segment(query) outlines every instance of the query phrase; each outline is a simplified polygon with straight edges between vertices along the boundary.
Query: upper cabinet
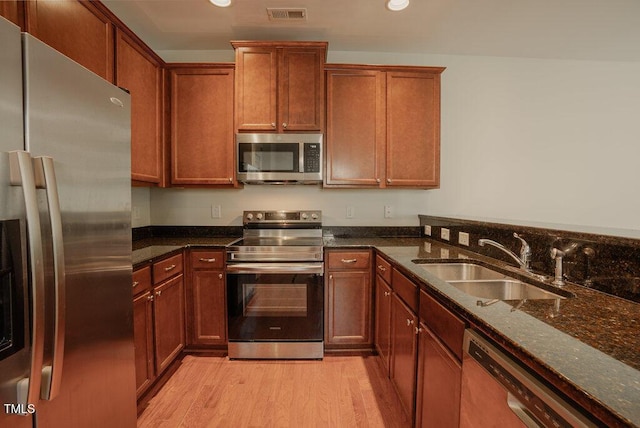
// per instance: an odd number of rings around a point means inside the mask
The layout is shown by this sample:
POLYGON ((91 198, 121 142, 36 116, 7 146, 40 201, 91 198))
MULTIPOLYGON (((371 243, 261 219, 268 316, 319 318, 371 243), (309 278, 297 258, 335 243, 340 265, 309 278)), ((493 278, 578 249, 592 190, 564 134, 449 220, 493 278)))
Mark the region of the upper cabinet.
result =
POLYGON ((232 64, 183 65, 171 65, 170 72, 171 124, 171 183, 175 185, 219 185, 234 186, 234 175, 233 87, 234 77, 234 68, 232 64))
POLYGON ((440 75, 444 69, 439 67, 414 67, 347 65, 327 65, 327 154, 325 186, 330 187, 398 187, 437 188, 439 184, 440 140, 440 75))
POLYGON ((231 42, 236 52, 236 70, 235 93, 236 98, 235 127, 239 132, 324 132, 325 95, 324 70, 327 46, 327 42, 243 42, 231 42))
POLYGON ((23 2, 18 0, 2 0, 0 3, 0 16, 5 18, 10 21, 19 26, 24 30, 24 13, 23 2))
POLYGON ((131 93, 131 166, 132 180, 145 183, 160 184, 163 178, 163 171, 162 106, 162 78, 163 74, 161 62, 145 45, 117 29, 116 36, 116 85, 126 89, 131 93))
POLYGON ((37 38, 110 82, 114 81, 114 28, 111 21, 99 3, 73 0, 39 0, 26 2, 27 20, 27 31, 37 38))

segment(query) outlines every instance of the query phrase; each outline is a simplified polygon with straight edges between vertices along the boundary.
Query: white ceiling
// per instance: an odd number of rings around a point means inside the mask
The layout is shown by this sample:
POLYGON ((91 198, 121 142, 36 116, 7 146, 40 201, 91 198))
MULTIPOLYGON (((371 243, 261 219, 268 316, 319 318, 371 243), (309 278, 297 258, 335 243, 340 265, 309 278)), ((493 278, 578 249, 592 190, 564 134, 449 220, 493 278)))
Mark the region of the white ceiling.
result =
POLYGON ((229 8, 215 8, 206 0, 101 0, 154 50, 231 50, 229 40, 328 40, 330 50, 497 56, 574 59, 614 61, 640 61, 640 0, 412 0, 408 8, 400 12, 389 12, 384 5, 386 0, 235 0, 229 8), (302 7, 307 9, 307 20, 303 22, 274 23, 268 20, 266 7, 302 7))

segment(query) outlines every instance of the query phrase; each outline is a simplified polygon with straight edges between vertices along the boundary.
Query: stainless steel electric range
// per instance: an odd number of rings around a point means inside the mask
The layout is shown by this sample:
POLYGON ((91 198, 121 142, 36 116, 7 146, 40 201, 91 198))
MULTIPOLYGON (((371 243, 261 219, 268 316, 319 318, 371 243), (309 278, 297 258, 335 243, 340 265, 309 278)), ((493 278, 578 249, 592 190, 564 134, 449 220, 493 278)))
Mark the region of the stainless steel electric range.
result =
POLYGON ((243 216, 243 239, 227 247, 227 284, 229 357, 240 359, 318 359, 323 358, 323 310, 324 304, 322 219, 321 211, 244 211, 243 216))

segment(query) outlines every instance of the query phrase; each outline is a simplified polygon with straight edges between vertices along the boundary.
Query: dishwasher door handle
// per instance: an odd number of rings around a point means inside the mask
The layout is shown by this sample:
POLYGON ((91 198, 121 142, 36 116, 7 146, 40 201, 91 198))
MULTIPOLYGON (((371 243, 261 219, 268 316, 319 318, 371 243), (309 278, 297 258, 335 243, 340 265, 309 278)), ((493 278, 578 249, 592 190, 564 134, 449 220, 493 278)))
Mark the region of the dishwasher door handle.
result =
POLYGON ((508 392, 507 395, 507 403, 512 412, 529 428, 539 428, 543 426, 537 423, 527 409, 512 393, 508 392))

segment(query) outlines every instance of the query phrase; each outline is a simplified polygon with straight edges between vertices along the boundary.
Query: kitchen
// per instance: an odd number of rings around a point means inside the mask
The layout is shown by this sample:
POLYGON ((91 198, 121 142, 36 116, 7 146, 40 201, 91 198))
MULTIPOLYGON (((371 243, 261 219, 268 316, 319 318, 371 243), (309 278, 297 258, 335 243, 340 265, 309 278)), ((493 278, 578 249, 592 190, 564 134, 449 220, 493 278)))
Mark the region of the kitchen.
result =
MULTIPOLYGON (((375 49, 346 47, 340 49, 330 37, 326 61, 332 64, 379 64, 447 67, 442 74, 440 185, 439 190, 387 189, 330 189, 319 186, 264 186, 246 185, 241 189, 132 187, 132 226, 139 231, 169 229, 174 226, 231 227, 238 235, 244 210, 295 209, 322 209, 323 223, 338 236, 344 229, 356 226, 387 227, 419 227, 418 214, 495 222, 624 237, 633 240, 638 238, 638 204, 633 185, 637 180, 634 112, 638 110, 638 52, 633 33, 637 11, 621 12, 615 8, 595 12, 596 6, 583 12, 582 20, 574 19, 574 6, 547 5, 558 19, 557 27, 545 20, 547 9, 519 11, 497 7, 503 15, 468 4, 453 11, 438 3, 428 7, 412 3, 406 13, 437 17, 438 37, 463 34, 462 25, 475 39, 490 38, 484 50, 465 39, 449 38, 449 45, 432 42, 427 49, 388 47, 389 41, 378 40, 375 49), (517 39, 509 20, 520 23, 521 39, 517 39), (514 45, 507 44, 500 30, 508 31, 514 45), (550 28, 541 35, 539 29, 546 24, 550 28), (454 25, 454 18, 463 19, 464 24, 454 25), (385 217, 385 207, 392 212, 385 217), (491 34, 486 28, 498 29, 491 34)), ((235 55, 228 40, 248 37, 227 37, 215 51, 201 46, 158 49, 152 44, 152 32, 139 15, 149 12, 143 3, 128 25, 167 62, 201 62, 232 63, 235 55)), ((219 12, 227 22, 244 7, 241 3, 219 12)), ((553 274, 550 258, 545 254, 546 274, 553 274)), ((104 2, 118 15, 118 2, 104 2)), ((405 41, 416 34, 398 34, 405 41)), ((394 19, 390 13, 382 12, 383 17, 394 19)), ((542 262, 542 256, 535 256, 534 261, 542 262)), ((504 245, 512 242, 499 239, 504 245)))

